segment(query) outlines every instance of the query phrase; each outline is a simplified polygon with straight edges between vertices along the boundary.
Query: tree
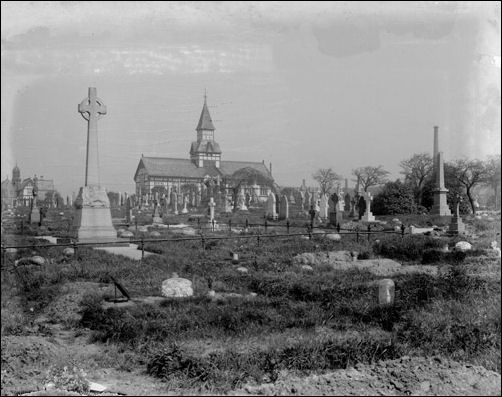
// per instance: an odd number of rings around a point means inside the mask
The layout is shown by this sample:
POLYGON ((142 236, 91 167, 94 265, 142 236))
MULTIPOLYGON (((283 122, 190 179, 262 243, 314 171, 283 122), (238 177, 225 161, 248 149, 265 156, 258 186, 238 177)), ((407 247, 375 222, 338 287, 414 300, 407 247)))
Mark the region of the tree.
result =
POLYGON ((473 188, 478 185, 487 182, 489 178, 489 174, 487 165, 483 161, 475 159, 472 160, 464 159, 456 160, 449 163, 445 163, 444 171, 445 173, 445 178, 450 178, 455 181, 464 189, 470 205, 472 213, 476 214, 476 208, 474 202, 475 202, 473 188))
POLYGON ((108 191, 107 193, 111 207, 118 207, 120 203, 120 194, 117 192, 108 191))
POLYGON ((409 214, 417 212, 417 206, 415 202, 414 193, 411 185, 402 182, 398 180, 394 182, 387 182, 384 186, 381 192, 377 194, 373 200, 372 207, 372 211, 377 215, 409 214))
POLYGON ((263 173, 251 167, 245 167, 240 169, 239 169, 232 174, 231 177, 225 180, 227 186, 231 189, 234 206, 233 210, 235 211, 237 207, 237 200, 238 194, 242 186, 246 185, 249 186, 256 184, 263 186, 269 186, 272 190, 274 187, 274 181, 270 176, 263 173))
POLYGON ((496 155, 488 158, 485 164, 487 169, 487 177, 486 184, 493 190, 494 194, 494 202, 495 210, 500 209, 500 198, 501 176, 501 155, 496 155))
POLYGON ((366 192, 369 187, 379 185, 385 183, 387 180, 387 175, 390 173, 382 168, 384 167, 380 165, 376 167, 370 166, 360 167, 352 171, 352 174, 355 175, 359 184, 362 185, 363 190, 366 192))
POLYGON ((414 154, 411 158, 400 161, 400 166, 402 169, 401 174, 403 174, 405 178, 405 183, 409 183, 413 189, 417 205, 423 205, 422 201, 424 188, 426 181, 432 176, 433 170, 433 159, 429 154, 425 153, 420 154, 414 154))
POLYGON ((315 180, 319 183, 321 191, 321 195, 324 194, 328 195, 332 191, 334 187, 336 182, 341 180, 343 178, 336 173, 330 168, 326 169, 325 168, 321 168, 312 175, 314 180, 315 180))

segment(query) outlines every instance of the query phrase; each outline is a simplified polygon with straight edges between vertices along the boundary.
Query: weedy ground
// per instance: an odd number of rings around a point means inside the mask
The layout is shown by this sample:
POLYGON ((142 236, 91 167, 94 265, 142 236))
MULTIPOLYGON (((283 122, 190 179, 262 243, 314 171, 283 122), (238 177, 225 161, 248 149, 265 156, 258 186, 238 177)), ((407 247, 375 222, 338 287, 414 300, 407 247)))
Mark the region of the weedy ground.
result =
MULTIPOLYGON (((229 232, 206 233, 207 241, 148 242, 144 248, 157 254, 138 261, 88 248, 79 248, 75 257, 65 259, 62 247, 40 247, 41 242, 25 235, 4 233, 3 244, 32 245, 6 256, 2 273, 2 393, 8 393, 20 368, 12 364, 8 346, 11 337, 51 336, 50 327, 56 325, 65 331, 86 336, 87 345, 106 350, 106 354, 87 355, 78 365, 86 371, 112 367, 122 371, 134 371, 140 368, 153 377, 164 379, 168 390, 198 389, 214 392, 226 392, 248 382, 273 382, 281 369, 297 372, 323 371, 406 356, 442 355, 452 359, 482 366, 500 373, 501 318, 500 259, 494 257, 489 249, 491 240, 500 242, 500 215, 496 221, 465 219, 473 238, 384 235, 356 239, 355 235, 343 236, 341 241, 332 241, 314 234, 311 240, 298 237, 257 238, 255 234, 233 234, 230 240, 210 240, 211 236, 229 236, 229 232), (295 255, 306 252, 327 252, 337 250, 359 251, 367 258, 388 257, 404 264, 434 264, 443 270, 436 275, 416 273, 395 275, 396 299, 394 306, 380 307, 377 303, 376 281, 383 278, 360 270, 342 271, 329 266, 314 266, 313 271, 306 271, 292 261, 295 255), (160 283, 174 273, 193 282, 194 297, 178 300, 166 300, 159 304, 140 303, 127 307, 104 307, 104 301, 113 295, 111 288, 97 288, 110 283, 111 275, 125 286, 133 298, 161 295, 160 283), (436 255, 431 253, 447 244, 451 247, 460 239, 470 241, 476 249, 466 254, 436 255), (44 266, 20 266, 12 270, 14 260, 35 254, 48 259, 44 266), (216 301, 206 295, 210 289, 220 293, 242 294, 216 301), (231 264, 231 253, 239 253, 239 264, 231 264), (236 266, 246 266, 248 273, 237 272, 236 266), (82 291, 69 300, 69 291, 82 291)), ((173 230, 161 230, 161 237, 182 237, 173 230)), ((33 377, 42 382, 46 367, 33 377)), ((244 224, 245 218, 236 216, 231 222, 244 224)), ((417 219, 402 217, 402 221, 417 224, 417 219)), ((298 218, 295 225, 303 227, 307 220, 298 218)), ((422 227, 431 221, 419 216, 422 227)), ((51 373, 70 373, 54 368, 51 373)), ((257 216, 249 222, 262 222, 257 216)), ((280 233, 271 227, 269 233, 280 233)), ((62 229, 67 220, 60 220, 62 229)), ((56 219, 51 227, 58 228, 56 219)))

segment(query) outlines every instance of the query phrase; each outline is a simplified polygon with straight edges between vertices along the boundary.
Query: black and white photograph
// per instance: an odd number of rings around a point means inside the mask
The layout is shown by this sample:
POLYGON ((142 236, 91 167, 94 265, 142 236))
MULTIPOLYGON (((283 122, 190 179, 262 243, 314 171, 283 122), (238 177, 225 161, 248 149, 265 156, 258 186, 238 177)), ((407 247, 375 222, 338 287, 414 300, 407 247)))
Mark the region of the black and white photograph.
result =
POLYGON ((335 395, 344 396, 501 396, 501 2, 493 1, 1 1, 1 396, 335 395))

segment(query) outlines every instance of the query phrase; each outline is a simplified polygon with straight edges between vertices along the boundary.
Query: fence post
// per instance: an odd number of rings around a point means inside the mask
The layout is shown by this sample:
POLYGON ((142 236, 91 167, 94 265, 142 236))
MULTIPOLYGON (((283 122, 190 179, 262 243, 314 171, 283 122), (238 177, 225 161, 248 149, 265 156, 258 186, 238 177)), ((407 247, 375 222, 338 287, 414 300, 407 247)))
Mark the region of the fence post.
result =
POLYGON ((356 226, 356 242, 359 242, 359 228, 360 227, 356 226))
POLYGON ((267 219, 265 219, 264 223, 264 227, 266 233, 267 232, 268 224, 267 219))
POLYGON ((286 224, 287 230, 287 234, 291 233, 290 232, 290 224, 289 219, 287 219, 286 224))
POLYGON ((312 235, 313 227, 311 226, 307 228, 307 229, 309 236, 309 240, 312 240, 312 235))
POLYGON ((212 219, 212 231, 216 230, 215 229, 215 221, 216 220, 212 219))
POLYGON ((4 244, 1 245, 2 253, 2 266, 5 265, 5 261, 6 249, 4 244))
POLYGON ((21 219, 21 234, 24 234, 24 219, 21 219))
POLYGON ((340 233, 341 227, 339 222, 336 227, 337 233, 340 233))
POLYGON ((141 246, 142 254, 141 258, 143 261, 144 257, 144 238, 142 235, 141 240, 141 246))
POLYGON ((76 240, 73 241, 74 256, 76 260, 79 260, 79 258, 77 254, 78 254, 78 246, 76 242, 76 240))
POLYGON ((229 220, 228 222, 228 226, 229 234, 231 234, 231 227, 232 223, 230 218, 229 220))
POLYGON ((200 224, 200 219, 198 216, 197 221, 197 225, 199 232, 201 227, 200 224))
POLYGON ((135 220, 135 230, 137 233, 138 229, 138 222, 137 215, 136 213, 135 220))
POLYGON ((367 229, 368 232, 367 239, 369 243, 370 239, 371 226, 372 225, 368 224, 367 229))
POLYGON ((259 248, 260 244, 260 234, 258 229, 257 240, 257 245, 259 248))
POLYGON ((246 230, 249 226, 249 223, 248 218, 246 218, 245 223, 246 230))
POLYGON ((201 232, 201 239, 202 249, 205 250, 205 241, 204 236, 201 232))
POLYGON ((404 239, 405 229, 405 227, 403 223, 401 226, 401 239, 404 239))

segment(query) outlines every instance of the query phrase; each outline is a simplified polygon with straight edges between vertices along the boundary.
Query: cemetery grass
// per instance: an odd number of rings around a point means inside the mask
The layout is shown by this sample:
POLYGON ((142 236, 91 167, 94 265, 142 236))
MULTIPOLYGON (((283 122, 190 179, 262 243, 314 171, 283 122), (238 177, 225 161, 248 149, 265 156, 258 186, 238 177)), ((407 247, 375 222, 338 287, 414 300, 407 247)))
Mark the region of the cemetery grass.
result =
POLYGON ((16 335, 21 337, 44 332, 44 327, 33 328, 33 320, 39 315, 47 314, 63 293, 65 285, 76 283, 109 283, 111 275, 123 284, 134 298, 160 295, 160 283, 174 272, 193 282, 195 296, 181 301, 166 300, 159 305, 141 304, 123 308, 103 308, 104 299, 112 297, 112 290, 89 289, 80 295, 80 317, 75 318, 72 308, 61 308, 57 321, 68 329, 88 336, 87 343, 100 345, 108 353, 89 356, 77 364, 85 370, 114 366, 123 371, 141 370, 164 381, 169 390, 203 390, 211 392, 224 392, 248 382, 273 382, 281 371, 305 373, 312 371, 320 372, 404 356, 445 356, 500 372, 501 307, 500 302, 500 259, 488 256, 486 250, 495 238, 500 245, 500 223, 479 227, 473 222, 479 236, 474 243, 477 248, 471 254, 452 258, 448 263, 435 263, 446 270, 435 276, 417 273, 396 276, 396 304, 391 307, 379 307, 376 302, 375 281, 382 278, 363 271, 338 271, 326 266, 315 267, 310 273, 293 264, 292 257, 303 252, 324 252, 342 249, 361 252, 367 257, 393 257, 405 264, 421 264, 423 252, 456 241, 417 236, 402 239, 397 236, 378 238, 379 242, 344 237, 340 243, 314 236, 312 240, 293 238, 261 239, 259 248, 256 239, 208 240, 204 250, 200 241, 187 241, 168 244, 151 242, 146 248, 161 254, 147 257, 141 262, 86 248, 78 249, 77 258, 67 260, 62 256, 62 247, 41 248, 36 240, 24 237, 34 248, 22 249, 14 256, 8 256, 7 263, 35 252, 50 260, 42 267, 21 267, 15 273, 2 272, 2 337, 16 335), (206 296, 210 288, 219 294, 232 293, 241 295, 214 301, 206 296), (231 264, 231 251, 239 254, 239 264, 231 264), (248 268, 247 274, 236 272, 237 265, 248 268))

